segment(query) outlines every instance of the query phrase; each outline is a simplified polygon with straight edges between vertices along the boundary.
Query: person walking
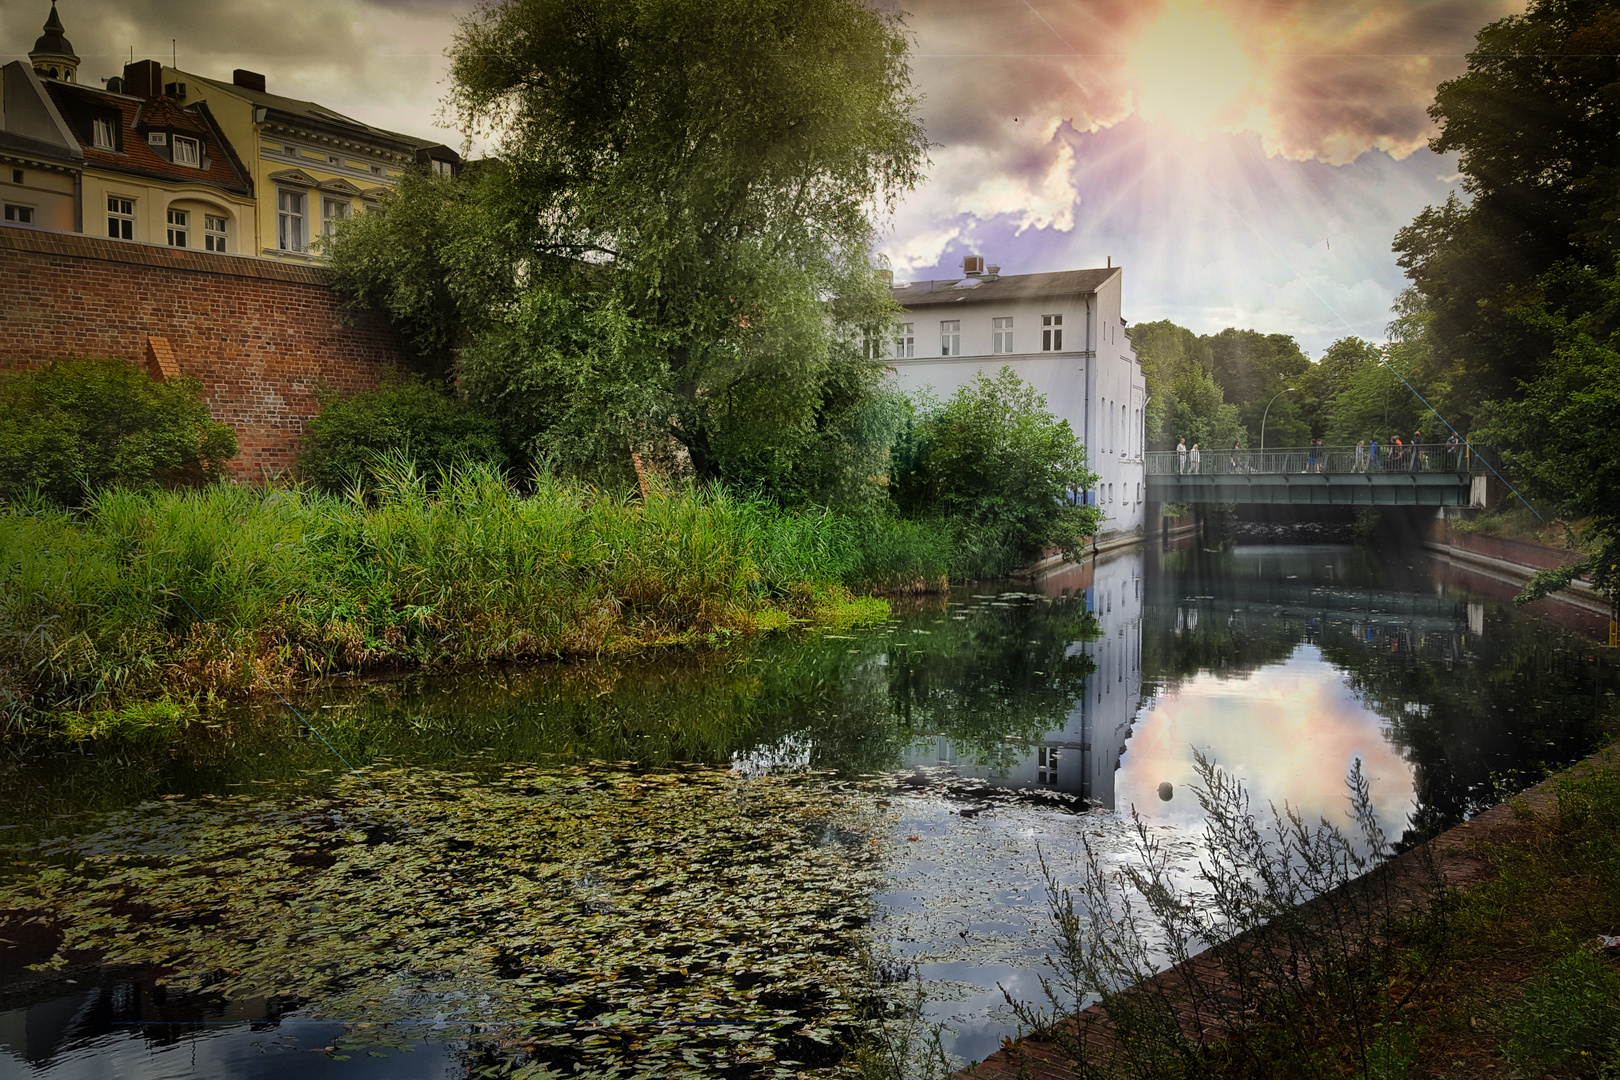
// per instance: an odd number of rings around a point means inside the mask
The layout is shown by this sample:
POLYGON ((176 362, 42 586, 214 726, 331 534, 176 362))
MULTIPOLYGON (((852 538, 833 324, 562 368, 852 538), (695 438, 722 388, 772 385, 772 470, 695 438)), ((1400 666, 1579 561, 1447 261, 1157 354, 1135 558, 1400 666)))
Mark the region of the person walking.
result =
POLYGON ((1244 455, 1240 441, 1235 441, 1231 453, 1229 461, 1229 470, 1233 473, 1247 472, 1244 466, 1244 455))
POLYGON ((1446 442, 1447 452, 1447 466, 1454 471, 1460 471, 1459 450, 1460 441, 1457 433, 1453 430, 1446 442))
POLYGON ((1195 442, 1190 451, 1188 457, 1188 465, 1189 471, 1193 474, 1199 474, 1201 470, 1201 457, 1199 444, 1195 442))
POLYGON ((1188 469, 1188 451, 1184 437, 1179 440, 1176 448, 1176 452, 1178 461, 1178 474, 1186 474, 1188 469))
POLYGON ((1400 471, 1403 465, 1405 457, 1404 452, 1404 443, 1398 435, 1392 435, 1390 442, 1390 466, 1393 471, 1400 471))
POLYGON ((1358 440, 1355 452, 1355 457, 1353 471, 1359 473, 1366 473, 1368 465, 1368 458, 1366 444, 1365 440, 1358 440))
POLYGON ((1422 470, 1422 464, 1420 460, 1423 450, 1423 441, 1420 429, 1415 429, 1412 436, 1411 447, 1411 468, 1414 472, 1422 470))
POLYGON ((1379 460, 1379 440, 1375 436, 1371 441, 1370 447, 1369 464, 1370 471, 1379 471, 1380 467, 1379 460))

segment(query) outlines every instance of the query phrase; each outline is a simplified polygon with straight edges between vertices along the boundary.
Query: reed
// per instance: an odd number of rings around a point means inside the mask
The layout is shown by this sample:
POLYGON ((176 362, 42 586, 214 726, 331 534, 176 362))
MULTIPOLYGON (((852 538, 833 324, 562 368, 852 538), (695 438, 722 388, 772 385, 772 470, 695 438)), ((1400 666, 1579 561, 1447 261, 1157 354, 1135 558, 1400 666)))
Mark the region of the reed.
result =
POLYGON ((10 719, 68 710, 87 713, 160 697, 230 694, 265 678, 281 684, 305 675, 397 665, 444 667, 501 661, 597 655, 821 622, 887 615, 882 602, 860 601, 849 590, 943 573, 939 553, 903 524, 895 531, 911 548, 876 556, 860 545, 874 534, 828 510, 789 512, 712 487, 651 484, 645 498, 608 492, 541 473, 520 491, 496 467, 474 464, 427 473, 397 457, 380 463, 369 486, 338 496, 298 487, 267 490, 220 484, 188 491, 106 491, 74 513, 27 501, 0 507, 0 706, 10 719))

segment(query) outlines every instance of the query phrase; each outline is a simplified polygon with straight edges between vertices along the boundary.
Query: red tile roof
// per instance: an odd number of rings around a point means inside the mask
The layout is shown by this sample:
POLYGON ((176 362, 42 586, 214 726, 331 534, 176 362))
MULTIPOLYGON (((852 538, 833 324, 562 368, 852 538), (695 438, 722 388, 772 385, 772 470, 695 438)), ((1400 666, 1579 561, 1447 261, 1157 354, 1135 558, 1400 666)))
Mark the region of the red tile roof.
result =
POLYGON ((202 184, 245 195, 253 193, 250 174, 223 136, 204 103, 184 109, 167 97, 146 100, 55 80, 45 80, 47 90, 83 148, 85 168, 98 168, 166 182, 202 184), (173 164, 147 143, 146 132, 154 130, 179 130, 202 140, 205 169, 173 164), (96 116, 115 118, 120 128, 117 151, 94 147, 92 121, 96 116))

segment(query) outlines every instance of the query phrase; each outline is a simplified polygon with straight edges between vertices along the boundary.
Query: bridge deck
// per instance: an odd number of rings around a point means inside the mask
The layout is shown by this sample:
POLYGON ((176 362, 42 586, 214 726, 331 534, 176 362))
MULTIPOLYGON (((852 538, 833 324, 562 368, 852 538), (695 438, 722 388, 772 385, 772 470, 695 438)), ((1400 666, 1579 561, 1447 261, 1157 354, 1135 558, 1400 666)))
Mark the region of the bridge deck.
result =
POLYGON ((1189 504, 1230 503, 1341 505, 1483 506, 1484 502, 1484 463, 1467 449, 1433 445, 1396 449, 1381 446, 1376 454, 1353 447, 1202 451, 1196 457, 1172 451, 1156 451, 1145 454, 1148 501, 1189 504))

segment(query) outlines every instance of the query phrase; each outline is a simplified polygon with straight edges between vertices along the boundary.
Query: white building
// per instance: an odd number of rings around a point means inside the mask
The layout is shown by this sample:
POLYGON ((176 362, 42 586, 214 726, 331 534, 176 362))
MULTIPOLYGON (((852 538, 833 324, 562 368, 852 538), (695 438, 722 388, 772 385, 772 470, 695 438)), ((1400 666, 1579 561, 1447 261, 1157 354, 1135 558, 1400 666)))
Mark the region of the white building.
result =
POLYGON ((903 389, 930 387, 937 396, 948 397, 982 371, 992 375, 1005 365, 1046 396, 1051 411, 1068 422, 1087 448, 1091 469, 1100 476, 1097 487, 1085 497, 1105 511, 1107 519, 1097 539, 1100 547, 1142 533, 1144 502, 1143 432, 1146 394, 1144 377, 1121 318, 1122 269, 1114 267, 1036 274, 1004 276, 977 256, 965 259, 963 278, 892 285, 892 296, 905 310, 895 337, 892 363, 903 389))

